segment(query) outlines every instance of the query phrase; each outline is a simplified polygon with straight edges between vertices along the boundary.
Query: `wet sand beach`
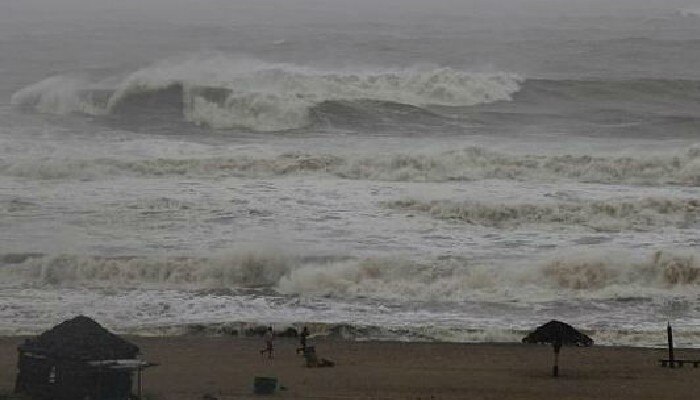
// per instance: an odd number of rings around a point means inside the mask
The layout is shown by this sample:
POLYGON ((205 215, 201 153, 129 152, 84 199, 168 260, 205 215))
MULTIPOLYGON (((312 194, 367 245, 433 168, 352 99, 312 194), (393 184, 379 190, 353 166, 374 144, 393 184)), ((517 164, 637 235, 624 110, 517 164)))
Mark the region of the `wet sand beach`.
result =
MULTIPOLYGON (((155 399, 169 400, 202 399, 206 393, 220 399, 236 399, 257 398, 251 393, 254 376, 276 376, 287 390, 275 393, 274 398, 347 399, 687 399, 696 398, 700 381, 700 368, 666 369, 657 366, 657 360, 667 355, 663 349, 615 347, 563 348, 561 356, 561 376, 556 379, 550 377, 553 355, 551 347, 544 345, 369 342, 314 340, 319 357, 331 359, 337 363, 337 367, 312 369, 303 367, 303 358, 295 354, 296 341, 292 339, 277 339, 275 360, 261 359, 258 351, 262 344, 260 339, 222 337, 190 337, 128 338, 141 347, 144 358, 161 365, 144 372, 144 393, 155 399)), ((0 393, 11 391, 15 379, 16 347, 22 338, 1 338, 0 343, 0 393)), ((700 359, 700 350, 677 349, 675 357, 700 359)))

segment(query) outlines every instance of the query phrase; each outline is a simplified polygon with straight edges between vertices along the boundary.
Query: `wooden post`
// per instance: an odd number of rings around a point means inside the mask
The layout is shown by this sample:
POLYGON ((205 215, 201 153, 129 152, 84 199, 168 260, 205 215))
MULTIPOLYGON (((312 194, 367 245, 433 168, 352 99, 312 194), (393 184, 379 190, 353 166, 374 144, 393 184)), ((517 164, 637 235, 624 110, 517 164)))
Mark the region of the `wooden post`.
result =
POLYGON ((670 322, 667 327, 668 344, 669 362, 669 366, 670 368, 674 368, 675 366, 673 348, 673 339, 672 328, 670 324, 670 322))
POLYGON ((137 378, 137 395, 138 400, 141 400, 142 396, 142 368, 140 367, 138 367, 137 378))
POLYGON ((555 360, 553 370, 553 376, 558 378, 559 374, 559 356, 560 350, 563 344, 563 336, 562 327, 558 325, 556 328, 554 340, 552 344, 553 344, 555 356, 555 360))
POLYGON ((19 393, 23 392, 23 385, 24 387, 22 372, 22 361, 24 356, 24 352, 18 348, 18 352, 17 371, 14 393, 19 393))
POLYGON ((100 368, 98 372, 97 383, 95 397, 96 395, 96 399, 102 400, 102 384, 101 386, 102 380, 102 368, 100 368))

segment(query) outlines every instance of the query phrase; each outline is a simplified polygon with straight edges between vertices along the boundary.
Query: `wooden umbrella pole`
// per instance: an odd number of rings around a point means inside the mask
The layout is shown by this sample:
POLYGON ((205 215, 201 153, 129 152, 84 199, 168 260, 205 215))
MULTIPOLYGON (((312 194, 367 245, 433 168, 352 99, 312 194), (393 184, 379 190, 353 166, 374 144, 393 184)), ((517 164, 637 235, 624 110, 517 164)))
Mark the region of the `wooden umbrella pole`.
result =
POLYGON ((667 327, 668 345, 669 363, 669 367, 674 369, 675 365, 674 359, 673 342, 673 337, 672 328, 670 324, 670 322, 667 327))
POLYGON ((559 357, 561 346, 560 344, 554 344, 554 359, 553 376, 558 378, 559 374, 559 357))

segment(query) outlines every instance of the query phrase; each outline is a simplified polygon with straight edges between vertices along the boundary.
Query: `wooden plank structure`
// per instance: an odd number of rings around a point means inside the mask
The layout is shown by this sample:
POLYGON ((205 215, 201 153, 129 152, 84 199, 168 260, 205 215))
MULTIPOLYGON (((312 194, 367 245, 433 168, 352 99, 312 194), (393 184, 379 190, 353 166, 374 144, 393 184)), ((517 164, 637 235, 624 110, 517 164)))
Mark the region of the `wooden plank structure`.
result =
POLYGON ((64 322, 33 339, 29 339, 18 347, 18 372, 15 388, 15 393, 23 393, 35 400, 72 400, 79 399, 102 400, 127 400, 141 397, 141 372, 146 368, 157 365, 137 358, 139 351, 137 346, 109 332, 91 318, 80 316, 64 322), (133 373, 137 373, 137 392, 133 392, 133 373))
POLYGON ((674 355, 673 340, 673 334, 670 322, 667 327, 668 353, 669 354, 668 359, 660 359, 659 362, 662 367, 666 367, 673 368, 677 367, 682 368, 686 364, 692 364, 694 369, 700 367, 700 360, 691 360, 675 359, 674 355))
POLYGON ((694 368, 698 368, 700 365, 700 360, 673 360, 673 361, 666 359, 661 359, 659 361, 662 367, 666 367, 673 368, 677 367, 681 368, 686 364, 692 364, 694 368))

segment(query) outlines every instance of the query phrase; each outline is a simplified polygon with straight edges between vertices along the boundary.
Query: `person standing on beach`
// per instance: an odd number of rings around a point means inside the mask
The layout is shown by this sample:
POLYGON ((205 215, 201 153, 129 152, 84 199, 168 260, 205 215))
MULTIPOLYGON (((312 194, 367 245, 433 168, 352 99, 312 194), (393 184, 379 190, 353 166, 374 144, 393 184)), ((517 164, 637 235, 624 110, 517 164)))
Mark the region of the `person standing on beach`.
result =
POLYGON ((300 335, 300 347, 297 348, 296 351, 297 354, 301 353, 304 354, 306 350, 307 342, 307 338, 309 335, 309 331, 308 329, 305 325, 300 335))
POLYGON ((273 341, 274 337, 273 333, 272 328, 273 327, 269 326, 267 332, 264 334, 265 348, 259 351, 262 356, 266 351, 268 354, 268 359, 272 359, 273 357, 273 341))

